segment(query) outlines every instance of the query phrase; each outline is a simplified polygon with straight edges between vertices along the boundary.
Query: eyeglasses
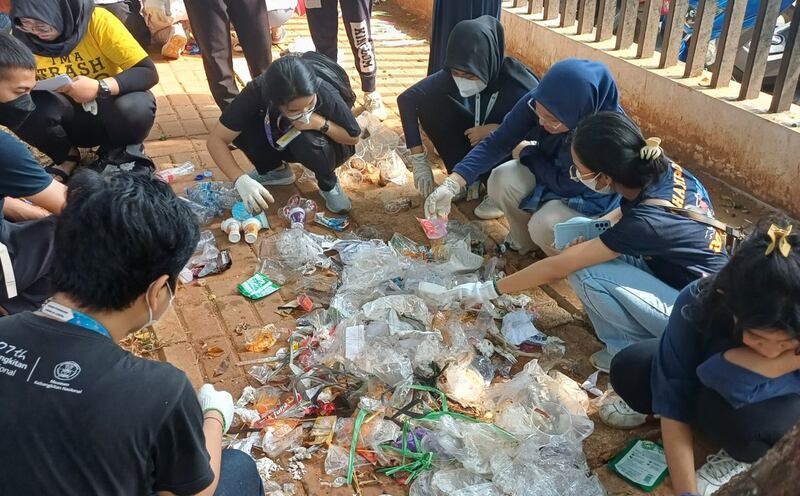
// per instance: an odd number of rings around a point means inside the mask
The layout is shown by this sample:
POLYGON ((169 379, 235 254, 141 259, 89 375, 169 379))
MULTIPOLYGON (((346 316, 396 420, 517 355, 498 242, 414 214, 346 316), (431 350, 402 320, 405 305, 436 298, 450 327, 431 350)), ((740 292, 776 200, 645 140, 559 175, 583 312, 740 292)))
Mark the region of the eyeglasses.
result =
POLYGON ((583 180, 590 180, 596 178, 600 173, 594 173, 590 172, 585 174, 581 174, 575 164, 572 164, 569 169, 570 179, 576 182, 580 182, 583 180), (594 177, 590 178, 584 177, 588 175, 592 175, 594 177))
POLYGON ((57 33, 57 30, 52 26, 44 22, 28 19, 17 19, 15 23, 19 30, 28 33, 38 35, 48 35, 57 33))
POLYGON ((535 103, 533 99, 528 101, 528 105, 531 110, 536 116, 541 126, 548 128, 553 131, 557 131, 563 129, 567 129, 565 125, 561 122, 556 119, 544 117, 537 111, 535 107, 535 103))

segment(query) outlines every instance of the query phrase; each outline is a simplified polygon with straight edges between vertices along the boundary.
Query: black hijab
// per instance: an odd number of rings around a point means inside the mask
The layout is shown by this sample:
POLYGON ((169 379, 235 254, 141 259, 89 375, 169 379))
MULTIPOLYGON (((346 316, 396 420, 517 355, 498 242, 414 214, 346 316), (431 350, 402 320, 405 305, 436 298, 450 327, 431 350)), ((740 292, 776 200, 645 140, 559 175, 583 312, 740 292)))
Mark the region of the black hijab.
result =
POLYGON ((95 7, 94 0, 13 0, 10 16, 14 23, 14 36, 25 44, 36 55, 55 57, 63 57, 72 52, 85 35, 95 7), (58 38, 49 42, 42 40, 34 35, 19 30, 16 26, 20 18, 32 18, 51 25, 61 33, 58 38))
POLYGON ((449 38, 444 66, 446 70, 459 70, 476 76, 490 88, 495 87, 504 61, 504 31, 502 26, 496 18, 485 15, 473 20, 465 20, 458 23, 452 30, 449 38))

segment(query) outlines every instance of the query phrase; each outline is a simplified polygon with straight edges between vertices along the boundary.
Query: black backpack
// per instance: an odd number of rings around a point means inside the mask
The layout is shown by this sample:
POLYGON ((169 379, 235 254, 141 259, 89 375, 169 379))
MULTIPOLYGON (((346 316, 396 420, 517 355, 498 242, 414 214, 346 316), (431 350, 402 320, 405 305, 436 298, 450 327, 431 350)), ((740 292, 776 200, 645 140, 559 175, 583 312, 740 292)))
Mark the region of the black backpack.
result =
POLYGON ((309 51, 302 54, 301 58, 312 67, 316 75, 320 78, 333 86, 339 93, 342 98, 349 108, 353 107, 356 101, 356 95, 352 89, 348 75, 342 67, 326 56, 313 51, 309 51))

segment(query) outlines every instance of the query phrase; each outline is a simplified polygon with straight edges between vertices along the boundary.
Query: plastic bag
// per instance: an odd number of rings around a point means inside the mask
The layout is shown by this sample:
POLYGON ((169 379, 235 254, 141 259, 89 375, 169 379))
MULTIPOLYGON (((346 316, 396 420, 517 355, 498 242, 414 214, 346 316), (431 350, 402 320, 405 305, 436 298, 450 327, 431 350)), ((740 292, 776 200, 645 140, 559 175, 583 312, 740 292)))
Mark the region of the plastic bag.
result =
POLYGON ((498 456, 505 455, 511 456, 515 451, 515 440, 503 433, 491 424, 461 420, 447 416, 443 416, 433 429, 423 440, 423 448, 428 451, 433 451, 447 457, 452 457, 462 464, 464 468, 475 474, 487 475, 492 473, 491 460, 498 456))
POLYGON ((535 313, 524 310, 519 310, 507 314, 503 319, 501 331, 505 339, 510 345, 518 346, 527 340, 538 344, 543 344, 547 336, 541 332, 534 326, 533 321, 536 317, 535 313))
POLYGON ((452 470, 442 470, 435 473, 432 477, 430 483, 432 489, 437 492, 433 494, 444 496, 503 496, 503 493, 491 482, 464 469, 454 469, 452 470))
POLYGON ((385 158, 379 159, 377 164, 379 168, 381 184, 385 185, 389 183, 393 183, 397 185, 402 186, 407 183, 407 169, 405 164, 395 149, 391 149, 385 158))
MULTIPOLYGON (((349 464, 349 450, 333 443, 329 448, 324 464, 325 473, 334 476, 346 476, 349 464)), ((369 462, 361 456, 357 454, 355 458, 354 467, 357 468, 369 465, 369 462)))
POLYGON ((369 375, 374 375, 391 387, 407 380, 413 376, 413 368, 410 359, 406 356, 398 352, 397 345, 388 339, 380 339, 372 343, 363 350, 361 354, 356 358, 355 363, 361 371, 369 375))
MULTIPOLYGON (((421 322, 425 328, 430 327, 432 318, 430 313, 424 301, 419 297, 412 295, 390 295, 379 298, 364 305, 362 309, 364 315, 367 320, 380 320, 387 321, 392 311, 396 312, 396 315, 421 322)), ((390 324, 390 328, 393 334, 401 333, 401 331, 395 331, 390 324)))
POLYGON ((289 229, 266 238, 260 245, 259 256, 260 260, 272 259, 280 261, 284 267, 304 273, 312 271, 314 267, 330 267, 330 261, 323 255, 324 251, 316 239, 303 229, 289 229))
POLYGON ((290 449, 302 445, 303 435, 303 429, 301 424, 294 428, 292 423, 286 422, 275 422, 265 427, 261 445, 262 450, 268 457, 273 458, 290 449))
POLYGON ((444 373, 444 382, 440 388, 452 399, 466 406, 480 406, 483 401, 483 396, 488 383, 486 379, 479 369, 474 366, 472 362, 472 356, 458 364, 449 366, 444 373))

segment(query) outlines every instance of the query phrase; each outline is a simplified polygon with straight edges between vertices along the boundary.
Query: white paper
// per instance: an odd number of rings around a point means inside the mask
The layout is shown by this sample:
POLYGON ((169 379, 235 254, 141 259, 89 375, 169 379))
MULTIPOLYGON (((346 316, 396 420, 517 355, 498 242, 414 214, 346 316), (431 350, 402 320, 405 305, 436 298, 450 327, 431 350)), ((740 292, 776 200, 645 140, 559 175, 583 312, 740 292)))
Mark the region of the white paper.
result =
POLYGON ((360 325, 345 328, 345 357, 349 360, 354 360, 358 356, 365 346, 365 326, 360 325))
POLYGON ((59 75, 48 79, 37 81, 33 89, 35 91, 54 91, 59 89, 71 83, 71 79, 68 75, 64 74, 59 75))
POLYGON ((596 386, 599 375, 599 369, 593 373, 582 383, 581 388, 586 391, 597 397, 602 396, 603 392, 596 386))

